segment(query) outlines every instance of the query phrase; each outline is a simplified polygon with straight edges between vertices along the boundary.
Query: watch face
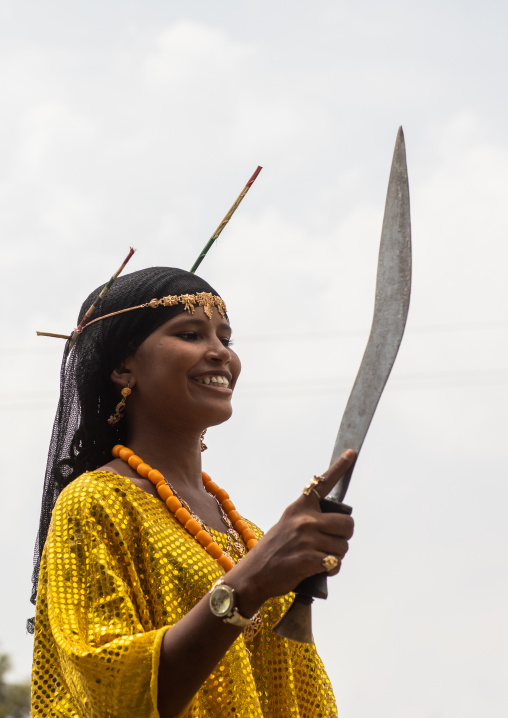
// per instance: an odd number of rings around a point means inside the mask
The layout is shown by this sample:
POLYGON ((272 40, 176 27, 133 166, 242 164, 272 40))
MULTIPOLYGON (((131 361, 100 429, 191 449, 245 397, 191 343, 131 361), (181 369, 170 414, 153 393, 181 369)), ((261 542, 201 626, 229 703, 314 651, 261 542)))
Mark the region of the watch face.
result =
POLYGON ((213 613, 220 617, 227 616, 233 607, 234 603, 234 598, 231 589, 225 586, 217 586, 213 591, 210 597, 210 605, 213 613))

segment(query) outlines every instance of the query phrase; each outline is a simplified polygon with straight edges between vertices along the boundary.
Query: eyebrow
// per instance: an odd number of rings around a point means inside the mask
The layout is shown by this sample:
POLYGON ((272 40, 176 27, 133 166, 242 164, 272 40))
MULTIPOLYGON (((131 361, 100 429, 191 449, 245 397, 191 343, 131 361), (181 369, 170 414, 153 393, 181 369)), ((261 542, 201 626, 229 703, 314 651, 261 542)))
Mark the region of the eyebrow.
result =
MULTIPOLYGON (((181 321, 183 320, 186 326, 201 326, 205 324, 211 320, 201 318, 181 315, 177 318, 181 321)), ((227 322, 225 321, 220 323, 216 328, 220 330, 225 330, 232 331, 232 326, 227 322)), ((177 324, 177 321, 174 322, 177 324)))

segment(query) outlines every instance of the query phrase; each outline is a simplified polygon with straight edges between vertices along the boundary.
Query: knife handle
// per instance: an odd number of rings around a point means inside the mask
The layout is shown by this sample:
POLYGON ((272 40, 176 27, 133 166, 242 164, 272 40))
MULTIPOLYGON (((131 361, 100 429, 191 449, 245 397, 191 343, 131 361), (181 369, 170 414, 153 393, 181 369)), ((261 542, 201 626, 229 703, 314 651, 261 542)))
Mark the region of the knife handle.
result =
MULTIPOLYGON (((316 598, 326 599, 328 595, 327 578, 328 574, 326 571, 312 576, 305 579, 296 587, 295 592, 300 595, 309 599, 316 598)), ((322 513, 335 513, 351 515, 352 511, 352 507, 332 499, 323 498, 319 501, 322 513)))

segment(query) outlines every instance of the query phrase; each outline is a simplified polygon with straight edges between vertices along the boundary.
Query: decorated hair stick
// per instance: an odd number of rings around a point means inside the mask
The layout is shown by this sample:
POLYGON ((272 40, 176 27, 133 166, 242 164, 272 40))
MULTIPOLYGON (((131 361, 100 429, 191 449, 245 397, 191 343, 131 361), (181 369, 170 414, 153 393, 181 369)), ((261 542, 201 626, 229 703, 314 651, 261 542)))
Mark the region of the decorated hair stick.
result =
POLYGON ((257 168, 228 212, 211 237, 208 241, 190 270, 191 273, 195 273, 200 264, 213 244, 218 238, 252 185, 263 167, 259 166, 257 168))
POLYGON ((77 338, 85 326, 91 318, 96 308, 96 304, 105 296, 114 282, 126 266, 135 251, 132 246, 127 256, 117 271, 112 276, 103 288, 95 301, 85 313, 82 319, 70 337, 66 335, 37 331, 37 336, 46 336, 71 340, 70 342, 68 351, 70 352, 77 338))
POLYGON ((96 303, 103 299, 114 282, 123 270, 133 255, 135 251, 131 246, 129 252, 129 253, 117 271, 112 276, 103 288, 95 301, 85 313, 80 322, 72 334, 69 346, 69 353, 72 348, 79 334, 80 334, 84 327, 91 318, 96 308, 96 303))
POLYGON ((58 334, 59 333, 44 332, 36 331, 36 335, 39 336, 44 336, 48 337, 65 339, 66 340, 70 339, 70 335, 58 334))

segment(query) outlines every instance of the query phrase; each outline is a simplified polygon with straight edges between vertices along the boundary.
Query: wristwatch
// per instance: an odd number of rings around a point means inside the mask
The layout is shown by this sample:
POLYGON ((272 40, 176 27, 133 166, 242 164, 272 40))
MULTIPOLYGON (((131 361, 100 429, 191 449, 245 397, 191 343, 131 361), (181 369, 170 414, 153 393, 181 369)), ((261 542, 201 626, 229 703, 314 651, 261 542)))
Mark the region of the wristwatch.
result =
POLYGON ((217 617, 222 618, 224 622, 238 627, 245 628, 251 624, 251 619, 241 616, 236 606, 236 595, 234 589, 224 583, 224 578, 222 577, 215 582, 210 591, 209 603, 211 611, 217 617))

